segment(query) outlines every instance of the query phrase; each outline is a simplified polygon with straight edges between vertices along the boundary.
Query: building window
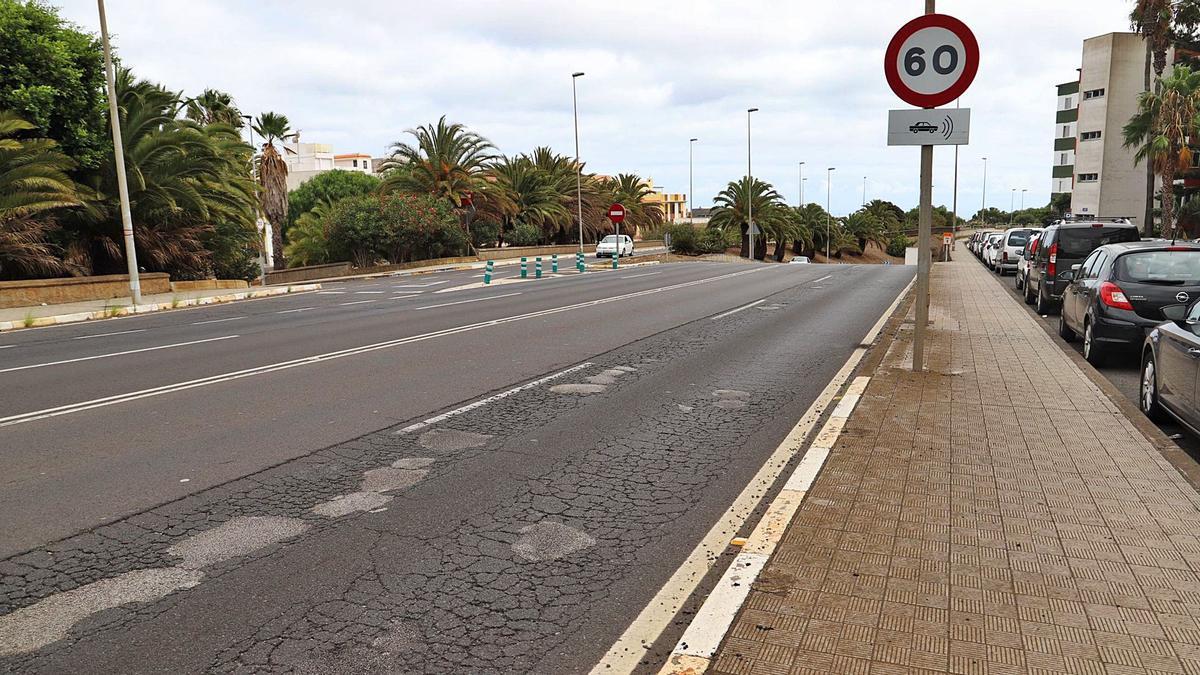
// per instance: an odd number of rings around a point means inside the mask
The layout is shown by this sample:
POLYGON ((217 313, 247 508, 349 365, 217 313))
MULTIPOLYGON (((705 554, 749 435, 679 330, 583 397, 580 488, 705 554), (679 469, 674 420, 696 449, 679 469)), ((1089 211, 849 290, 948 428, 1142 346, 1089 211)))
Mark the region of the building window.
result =
POLYGON ((1094 182, 1098 181, 1099 177, 1098 173, 1081 173, 1078 177, 1079 182, 1094 182))
POLYGON ((1070 125, 1063 125, 1062 130, 1062 138, 1067 138, 1071 137, 1070 125))
POLYGON ((1083 132, 1080 137, 1082 141, 1092 140, 1096 140, 1101 138, 1102 132, 1098 131, 1093 131, 1091 132, 1083 132))
POLYGON ((1063 110, 1068 110, 1072 109, 1074 101, 1073 102, 1073 97, 1069 96, 1065 100, 1063 110))
POLYGON ((1068 157, 1067 153, 1060 153, 1060 166, 1064 166, 1068 164, 1068 157))
POLYGON ((358 161, 359 160, 355 159, 351 161, 354 168, 358 168, 358 161))
POLYGON ((1090 100, 1090 99, 1103 97, 1105 94, 1105 89, 1101 88, 1099 89, 1089 90, 1084 92, 1083 96, 1084 100, 1090 100))

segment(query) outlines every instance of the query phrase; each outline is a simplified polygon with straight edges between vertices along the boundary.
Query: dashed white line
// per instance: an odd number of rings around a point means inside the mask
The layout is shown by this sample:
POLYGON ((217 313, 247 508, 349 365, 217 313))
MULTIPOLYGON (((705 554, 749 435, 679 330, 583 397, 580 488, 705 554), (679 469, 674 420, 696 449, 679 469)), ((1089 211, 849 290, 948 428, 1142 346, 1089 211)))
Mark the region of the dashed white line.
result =
POLYGON ((393 288, 409 289, 426 288, 450 282, 447 280, 441 280, 439 281, 435 281, 422 284, 393 284, 393 288))
POLYGON ((240 320, 247 317, 241 316, 226 318, 209 320, 194 322, 190 325, 201 325, 219 323, 240 320))
POLYGON ((353 301, 349 302, 337 303, 341 306, 345 306, 365 304, 376 302, 376 300, 362 300, 360 301, 353 301))
POLYGON ((768 299, 764 298, 721 314, 712 317, 712 320, 717 320, 737 313, 753 307, 766 301, 768 299))
POLYGON ((630 279, 634 278, 650 276, 660 274, 662 273, 657 271, 656 272, 652 272, 636 274, 620 276, 619 279, 630 279))
POLYGON ((310 307, 305 307, 279 311, 275 313, 279 314, 285 314, 303 312, 315 309, 315 307, 309 306, 310 307))
POLYGON ((421 306, 414 308, 414 311, 418 311, 423 310, 463 304, 502 298, 514 296, 523 294, 519 292, 511 293, 480 298, 430 305, 421 306))
POLYGON ((17 345, 0 345, 0 349, 6 349, 15 347, 17 345))
POLYGON ((345 294, 345 291, 319 291, 315 294, 330 295, 345 294))
POLYGON ((143 332, 147 329, 137 329, 135 330, 129 330, 98 334, 79 336, 71 339, 80 340, 103 337, 143 332))
POLYGON ((355 291, 355 294, 382 294, 385 292, 383 291, 355 291))
POLYGON ((409 293, 407 294, 399 294, 392 296, 388 299, 396 300, 397 299, 403 299, 415 297, 418 297, 422 294, 418 293, 409 293))
POLYGON ((820 282, 831 278, 833 276, 831 275, 827 275, 825 276, 815 280, 810 283, 820 283, 820 282))
POLYGON ((230 335, 220 337, 197 340, 118 352, 43 363, 26 365, 0 369, 0 373, 5 373, 32 369, 53 366, 133 354, 174 348, 237 338, 240 335, 230 335))

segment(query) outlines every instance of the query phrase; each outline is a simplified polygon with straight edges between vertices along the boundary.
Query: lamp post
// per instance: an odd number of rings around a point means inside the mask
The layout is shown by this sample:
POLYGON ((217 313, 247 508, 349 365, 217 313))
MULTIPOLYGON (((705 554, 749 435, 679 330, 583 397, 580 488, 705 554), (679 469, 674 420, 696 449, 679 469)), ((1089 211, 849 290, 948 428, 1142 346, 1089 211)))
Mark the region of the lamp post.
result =
POLYGON ((698 138, 689 138, 689 192, 688 196, 689 212, 689 225, 693 225, 694 194, 693 173, 693 153, 694 143, 698 141, 698 138))
POLYGON ((986 209, 986 200, 987 178, 987 164, 988 158, 983 156, 983 188, 981 206, 981 221, 984 217, 982 214, 986 209))
POLYGON ((119 114, 116 97, 114 77, 106 18, 104 0, 98 0, 98 7, 103 46, 107 89, 116 173, 118 186, 124 243, 132 305, 139 305, 142 301, 134 235, 131 213, 119 114))
POLYGON ((827 169, 827 207, 826 250, 826 261, 830 260, 830 243, 831 221, 831 180, 832 172, 837 168, 831 167, 827 169))
POLYGON ((863 176, 863 190, 862 205, 865 206, 867 202, 866 198, 867 194, 867 176, 863 176))
MULTIPOLYGON (((255 210, 256 228, 259 234, 261 252, 259 258, 260 276, 263 284, 266 285, 268 261, 266 253, 267 249, 266 234, 265 228, 258 228, 260 218, 256 206, 255 210)), ((240 115, 241 118, 246 120, 249 133, 249 142, 251 149, 251 171, 253 177, 253 161, 255 154, 253 120, 253 115, 240 115)))
POLYGON ((1022 189, 1021 192, 1021 210, 1024 210, 1025 193, 1029 190, 1027 189, 1022 189))
POLYGON ((1015 197, 1017 189, 1013 188, 1011 192, 1010 201, 1010 226, 1013 222, 1015 203, 1015 197))
POLYGON ((803 208, 804 205, 803 188, 805 180, 803 176, 803 168, 806 162, 799 162, 799 196, 798 207, 803 208))
POLYGON ((758 111, 758 108, 747 108, 747 165, 748 169, 747 176, 747 231, 749 246, 748 251, 750 260, 754 260, 754 242, 752 200, 753 184, 751 154, 751 134, 750 119, 751 113, 758 111))
POLYGON ((579 227, 579 252, 582 253, 583 249, 583 225, 582 210, 581 187, 581 168, 579 144, 578 111, 577 105, 576 80, 585 74, 584 72, 576 72, 572 74, 572 89, 575 143, 576 156, 577 190, 577 211, 579 227))

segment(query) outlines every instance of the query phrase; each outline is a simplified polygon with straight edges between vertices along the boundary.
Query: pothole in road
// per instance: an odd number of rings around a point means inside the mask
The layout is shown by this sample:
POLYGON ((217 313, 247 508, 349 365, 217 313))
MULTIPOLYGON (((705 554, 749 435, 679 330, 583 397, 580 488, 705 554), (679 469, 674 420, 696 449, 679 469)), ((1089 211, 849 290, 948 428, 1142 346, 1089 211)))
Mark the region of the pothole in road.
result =
POLYGON ((337 518, 354 513, 371 511, 380 507, 391 501, 392 497, 374 492, 364 492, 351 493, 339 496, 315 506, 311 509, 313 513, 324 517, 337 518))
POLYGON ((561 384, 550 387, 550 391, 554 393, 563 394, 578 394, 585 395, 601 393, 605 391, 607 386, 599 384, 561 384))
POLYGON ((364 472, 361 488, 362 492, 373 492, 377 493, 388 492, 404 489, 415 485, 428 474, 427 470, 400 469, 391 467, 383 467, 364 472))
POLYGON ((513 543, 512 548, 517 555, 529 561, 539 561, 556 560, 595 545, 596 539, 582 531, 554 521, 544 521, 535 525, 528 526, 520 530, 521 536, 513 543))
MULTIPOLYGON (((428 450, 445 451, 455 451, 478 447, 487 443, 494 436, 450 429, 434 429, 424 433, 417 439, 420 446, 428 450)), ((411 468, 409 467, 397 467, 401 468, 411 468)))
POLYGON ((295 537, 307 530, 310 526, 300 519, 274 516, 236 517, 213 529, 194 535, 168 548, 168 553, 184 558, 181 567, 192 570, 248 554, 258 549, 295 537))
POLYGON ((175 568, 138 570, 85 585, 78 588, 48 597, 31 606, 20 609, 0 618, 0 655, 18 654, 36 650, 66 637, 74 625, 95 613, 130 603, 143 603, 157 600, 175 591, 195 587, 204 577, 203 571, 175 568))

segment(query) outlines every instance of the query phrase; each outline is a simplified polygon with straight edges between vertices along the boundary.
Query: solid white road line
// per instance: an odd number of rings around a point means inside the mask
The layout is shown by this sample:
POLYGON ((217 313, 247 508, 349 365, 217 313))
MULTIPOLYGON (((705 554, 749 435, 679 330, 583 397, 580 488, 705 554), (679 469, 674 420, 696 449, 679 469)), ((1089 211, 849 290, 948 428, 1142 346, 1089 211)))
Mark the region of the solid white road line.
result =
POLYGON ((447 283, 451 280, 441 280, 439 281, 435 281, 422 284, 393 284, 392 288, 409 289, 415 289, 426 288, 446 283, 447 283))
POLYGON ((832 278, 832 274, 821 277, 810 283, 819 283, 824 280, 832 278))
POLYGON ((143 332, 148 329, 138 329, 134 330, 129 330, 98 334, 79 336, 71 339, 80 340, 103 337, 143 332))
POLYGON ((536 387, 563 376, 592 366, 592 362, 586 362, 567 369, 486 398, 471 403, 439 415, 405 427, 393 433, 398 434, 405 434, 413 432, 462 414, 528 389, 536 387))
POLYGON ((11 348, 17 346, 15 345, 0 345, 0 349, 6 349, 11 348))
POLYGON ((316 291, 318 292, 315 294, 330 295, 345 294, 345 291, 316 291))
POLYGON ((80 362, 139 353, 168 349, 204 343, 226 340, 241 337, 238 335, 230 335, 220 337, 197 340, 118 352, 36 364, 0 369, 0 373, 5 373, 80 362))
MULTIPOLYGON (((631 673, 636 669, 648 650, 658 639, 728 545, 732 535, 741 529, 760 501, 760 496, 773 486, 790 460, 802 449, 813 428, 857 366, 891 315, 915 282, 915 279, 904 288, 867 334, 792 430, 766 461, 724 514, 713 526, 659 591, 648 603, 595 667, 591 670, 592 675, 607 675, 615 673, 631 673)), ((689 665, 703 666, 695 673, 701 673, 708 662, 702 659, 689 665)))
POLYGON ((280 314, 285 314, 303 312, 315 309, 315 307, 309 306, 310 307, 305 307, 293 309, 278 311, 275 313, 280 314))
POLYGON ((362 301, 357 301, 338 303, 339 306, 347 306, 365 304, 376 302, 376 300, 360 300, 362 301))
POLYGON ((717 320, 732 315, 760 304, 767 300, 767 298, 763 298, 732 310, 713 317, 711 320, 717 320))
POLYGON ((523 293, 517 292, 511 293, 459 301, 416 307, 413 311, 418 311, 443 307, 477 302, 521 295, 523 293))
POLYGON ((396 339, 217 375, 36 411, 0 418, 0 428, 127 402, 299 367, 438 338, 565 312, 716 282, 759 272, 763 268, 753 268, 736 272, 655 288, 500 318, 409 337, 396 339))
POLYGON ((192 322, 191 325, 202 325, 209 324, 220 323, 239 320, 246 318, 245 316, 237 316, 228 318, 208 320, 195 322, 192 322))

